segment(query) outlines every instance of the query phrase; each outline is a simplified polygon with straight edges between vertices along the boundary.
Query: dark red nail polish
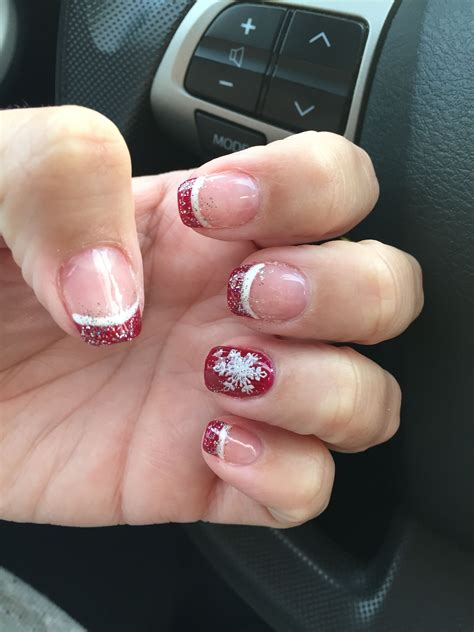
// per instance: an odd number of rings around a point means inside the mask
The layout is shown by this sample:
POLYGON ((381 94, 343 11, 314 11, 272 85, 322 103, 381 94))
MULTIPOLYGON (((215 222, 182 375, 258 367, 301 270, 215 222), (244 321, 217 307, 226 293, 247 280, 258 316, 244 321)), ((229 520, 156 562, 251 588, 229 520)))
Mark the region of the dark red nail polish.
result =
POLYGON ((233 270, 228 281, 227 292, 227 300, 228 306, 231 312, 239 316, 252 317, 254 312, 249 306, 249 299, 250 289, 253 281, 260 268, 264 268, 264 264, 252 264, 240 266, 233 270), (255 274, 250 281, 247 280, 249 272, 256 270, 255 274))
POLYGON ((197 219, 195 211, 193 207, 192 198, 193 186, 198 178, 193 178, 185 181, 178 187, 178 208, 181 219, 184 224, 189 227, 201 227, 201 223, 197 219))
POLYGON ((224 457, 224 446, 227 435, 231 426, 228 424, 220 420, 211 421, 206 428, 203 438, 202 445, 204 451, 211 455, 218 456, 223 459, 224 457))
POLYGON ((270 358, 262 353, 251 349, 226 346, 212 348, 206 359, 204 374, 206 387, 213 392, 223 393, 229 396, 243 398, 257 396, 267 392, 274 382, 274 367, 270 358))
POLYGON ((137 337, 140 333, 142 328, 141 310, 138 308, 132 316, 122 322, 114 322, 114 318, 100 317, 77 316, 75 324, 82 338, 85 342, 94 346, 110 345, 130 341, 137 337), (80 322, 77 321, 81 318, 80 322))

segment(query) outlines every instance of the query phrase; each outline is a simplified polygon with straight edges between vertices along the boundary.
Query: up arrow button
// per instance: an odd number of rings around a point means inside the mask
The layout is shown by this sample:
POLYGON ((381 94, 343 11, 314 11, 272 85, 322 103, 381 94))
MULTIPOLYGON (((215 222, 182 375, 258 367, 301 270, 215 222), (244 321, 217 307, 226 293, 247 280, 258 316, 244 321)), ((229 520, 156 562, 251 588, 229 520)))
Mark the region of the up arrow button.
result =
POLYGON ((309 40, 309 43, 312 44, 321 39, 322 39, 325 44, 327 48, 331 47, 331 44, 325 32, 320 32, 309 40))
MULTIPOLYGON (((361 23, 354 20, 304 11, 295 11, 282 46, 279 64, 289 63, 287 75, 291 78, 298 75, 299 81, 314 84, 317 79, 321 79, 320 73, 330 72, 333 68, 345 74, 350 90, 361 59, 363 47, 367 33, 366 27, 361 23), (298 67, 299 60, 318 66, 312 70, 310 67, 298 67)), ((344 80, 341 73, 341 80, 344 80)))

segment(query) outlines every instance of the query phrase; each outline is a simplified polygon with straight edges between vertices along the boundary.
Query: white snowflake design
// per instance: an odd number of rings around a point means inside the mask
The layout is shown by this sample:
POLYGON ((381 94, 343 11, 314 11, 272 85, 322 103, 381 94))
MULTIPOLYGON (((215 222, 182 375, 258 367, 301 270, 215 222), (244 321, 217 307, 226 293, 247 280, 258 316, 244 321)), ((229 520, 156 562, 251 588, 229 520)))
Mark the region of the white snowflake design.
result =
POLYGON ((255 354, 249 352, 244 356, 236 349, 232 349, 226 357, 222 357, 224 352, 223 350, 219 350, 212 355, 217 358, 213 366, 213 371, 221 377, 228 379, 223 383, 226 391, 234 391, 239 389, 243 394, 250 394, 254 391, 255 387, 252 381, 259 381, 267 377, 267 371, 257 364, 260 362, 259 357, 255 354))

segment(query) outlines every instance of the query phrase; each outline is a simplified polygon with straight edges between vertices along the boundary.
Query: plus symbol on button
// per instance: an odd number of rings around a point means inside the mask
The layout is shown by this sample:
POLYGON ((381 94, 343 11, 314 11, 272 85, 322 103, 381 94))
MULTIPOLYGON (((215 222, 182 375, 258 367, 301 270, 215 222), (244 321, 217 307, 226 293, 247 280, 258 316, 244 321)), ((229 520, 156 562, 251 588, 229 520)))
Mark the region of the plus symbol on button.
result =
POLYGON ((240 25, 245 31, 245 35, 249 35, 250 31, 256 30, 257 27, 253 24, 252 18, 248 18, 247 22, 245 22, 240 25))

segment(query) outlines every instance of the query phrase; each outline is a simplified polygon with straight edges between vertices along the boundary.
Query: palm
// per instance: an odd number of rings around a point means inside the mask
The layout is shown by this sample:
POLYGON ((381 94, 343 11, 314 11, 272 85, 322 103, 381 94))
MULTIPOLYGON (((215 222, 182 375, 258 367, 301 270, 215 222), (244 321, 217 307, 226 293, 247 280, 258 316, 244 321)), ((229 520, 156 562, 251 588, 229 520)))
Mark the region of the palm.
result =
POLYGON ((5 323, 9 323, 0 375, 0 394, 5 416, 0 433, 0 496, 5 505, 3 513, 15 519, 78 524, 138 523, 222 518, 238 521, 239 493, 218 480, 202 460, 198 440, 207 421, 221 412, 202 384, 202 364, 208 348, 247 330, 229 314, 224 300, 227 274, 255 248, 252 243, 226 243, 207 239, 184 227, 177 216, 174 191, 184 174, 164 175, 165 191, 160 202, 140 200, 137 205, 137 226, 142 237, 145 277, 146 303, 143 334, 132 344, 96 349, 63 334, 33 297, 7 251, 2 251, 0 286, 5 323), (222 511, 232 496, 233 515, 222 511))

